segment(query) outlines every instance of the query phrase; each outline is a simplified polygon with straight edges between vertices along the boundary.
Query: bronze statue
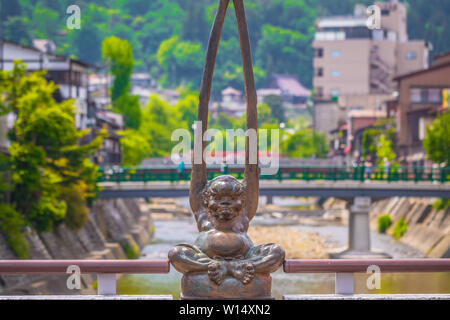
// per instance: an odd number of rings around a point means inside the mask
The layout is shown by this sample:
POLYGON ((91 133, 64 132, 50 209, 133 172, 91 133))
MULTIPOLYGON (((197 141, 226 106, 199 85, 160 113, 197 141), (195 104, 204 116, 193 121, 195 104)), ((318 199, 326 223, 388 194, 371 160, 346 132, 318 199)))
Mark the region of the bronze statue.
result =
MULTIPOLYGON (((182 295, 183 299, 226 298, 271 299, 271 273, 275 271, 282 265, 285 255, 284 250, 277 244, 254 245, 246 233, 250 222, 257 211, 259 191, 259 170, 257 158, 257 146, 248 146, 251 140, 246 137, 245 177, 242 183, 231 176, 219 176, 208 183, 206 173, 206 164, 203 158, 201 165, 193 161, 190 190, 190 203, 200 233, 194 245, 180 244, 169 251, 169 259, 173 266, 184 275, 182 281, 182 295), (256 163, 250 163, 250 150, 256 153, 256 163)), ((234 0, 241 47, 247 107, 247 129, 257 130, 257 102, 252 65, 250 45, 243 0, 234 0)), ((207 129, 208 109, 213 73, 221 32, 227 9, 230 0, 220 0, 219 6, 211 33, 200 92, 198 118, 202 125, 201 137, 207 129)), ((207 143, 195 139, 194 151, 201 145, 202 156, 207 143)))

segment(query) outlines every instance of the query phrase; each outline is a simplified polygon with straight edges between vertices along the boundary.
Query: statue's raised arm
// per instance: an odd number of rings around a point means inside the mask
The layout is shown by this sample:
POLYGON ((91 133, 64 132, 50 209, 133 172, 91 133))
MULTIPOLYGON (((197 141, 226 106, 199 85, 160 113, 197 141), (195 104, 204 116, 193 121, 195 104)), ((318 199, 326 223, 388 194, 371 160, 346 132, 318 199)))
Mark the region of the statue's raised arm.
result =
POLYGON ((229 1, 230 0, 220 0, 219 6, 211 33, 208 45, 204 68, 199 96, 198 117, 197 126, 195 127, 194 144, 194 150, 192 158, 192 168, 190 190, 190 204, 196 218, 202 203, 202 193, 207 183, 206 164, 203 156, 206 146, 206 142, 202 139, 207 129, 208 119, 208 110, 215 63, 222 29, 229 1), (201 128, 197 127, 201 122, 201 128))
MULTIPOLYGON (((258 151, 257 134, 257 98, 252 63, 250 42, 243 1, 234 1, 240 41, 247 108, 246 121, 247 125, 247 129, 244 184, 245 188, 245 207, 248 219, 250 220, 254 217, 258 205, 259 183, 258 151)), ((207 51, 199 97, 198 120, 195 131, 193 160, 190 191, 190 205, 196 217, 202 203, 202 193, 207 183, 206 164, 203 158, 204 151, 206 147, 206 142, 202 139, 207 129, 208 117, 208 109, 210 98, 211 88, 215 64, 222 28, 226 14, 229 0, 220 0, 219 6, 211 33, 207 51)))
POLYGON ((246 203, 245 203, 249 221, 255 216, 258 205, 259 184, 258 149, 257 118, 257 97, 252 64, 251 48, 243 1, 234 1, 237 22, 240 41, 242 61, 244 77, 245 91, 247 107, 246 118, 247 129, 244 182, 246 203))

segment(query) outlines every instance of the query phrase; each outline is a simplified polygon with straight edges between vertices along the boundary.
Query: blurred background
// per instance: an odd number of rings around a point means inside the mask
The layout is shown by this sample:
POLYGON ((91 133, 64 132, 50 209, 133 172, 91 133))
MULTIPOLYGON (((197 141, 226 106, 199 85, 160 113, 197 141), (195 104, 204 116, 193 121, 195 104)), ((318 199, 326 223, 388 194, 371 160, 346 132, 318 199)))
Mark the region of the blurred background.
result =
MULTIPOLYGON (((193 124, 197 117, 198 95, 209 34, 218 4, 218 0, 91 0, 0 0, 0 255, 0 259, 27 258, 161 258, 176 241, 191 241, 193 222, 185 199, 101 199, 101 187, 113 177, 130 183, 137 170, 157 169, 160 175, 149 178, 152 182, 186 180, 189 167, 173 162, 170 155, 177 142, 171 141, 172 131, 182 128, 193 134, 193 124), (169 235, 177 230, 185 230, 175 238, 169 235), (67 9, 74 4, 79 10, 67 9)), ((336 172, 342 172, 346 180, 356 168, 362 168, 363 180, 393 181, 401 176, 424 183, 447 183, 450 154, 450 117, 448 112, 450 89, 450 0, 396 0, 380 2, 357 0, 245 0, 258 100, 258 125, 260 129, 279 130, 280 168, 294 168, 291 179, 338 179, 336 172), (369 28, 367 8, 370 4, 379 7, 380 28, 369 28)), ((253 237, 266 233, 270 239, 281 234, 292 240, 284 243, 291 258, 324 258, 347 243, 348 210, 346 200, 323 197, 316 198, 280 197, 262 199, 256 228, 282 228, 253 232, 253 237)), ((450 203, 447 199, 391 197, 380 201, 370 215, 372 242, 393 257, 450 257, 450 203)), ((212 150, 219 152, 217 139, 225 139, 225 129, 245 129, 245 99, 239 43, 234 12, 231 4, 222 34, 212 89, 209 126, 223 133, 212 142, 212 150)), ((61 280, 49 281, 38 277, 0 276, 0 293, 22 292, 31 293, 66 292, 61 280)), ((145 289, 141 278, 123 277, 122 292, 164 291, 163 281, 148 276, 145 289)), ((331 278, 301 278, 297 280, 315 293, 327 292, 331 278)), ((402 287, 407 292, 415 292, 424 286, 410 287, 410 278, 392 277, 387 280, 388 293, 402 287)), ((428 282, 433 292, 450 292, 448 274, 437 274, 428 282)), ((95 287, 94 279, 84 278, 83 287, 88 291, 95 287)), ((180 276, 175 273, 172 292, 177 295, 180 276)), ((287 280, 280 273, 277 288, 285 288, 287 280)))

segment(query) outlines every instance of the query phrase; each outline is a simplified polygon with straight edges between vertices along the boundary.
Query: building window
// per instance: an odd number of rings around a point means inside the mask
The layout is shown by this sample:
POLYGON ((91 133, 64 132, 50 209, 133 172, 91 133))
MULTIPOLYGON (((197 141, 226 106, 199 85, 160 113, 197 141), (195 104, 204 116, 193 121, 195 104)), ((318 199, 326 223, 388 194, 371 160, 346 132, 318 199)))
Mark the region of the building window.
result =
POLYGON ((442 89, 438 88, 413 88, 411 89, 410 90, 410 99, 411 103, 431 103, 438 104, 442 103, 442 89))
POLYGON ((421 89, 411 89, 410 92, 410 101, 413 103, 420 103, 421 101, 421 89))
POLYGON ((417 57, 417 53, 414 51, 408 51, 406 54, 406 59, 409 60, 415 60, 417 57))
POLYGON ((441 103, 442 101, 442 90, 440 89, 429 89, 429 93, 428 96, 429 102, 436 103, 441 103))
POLYGON ((319 57, 319 58, 323 57, 323 48, 315 48, 315 57, 319 57))
POLYGON ((334 50, 331 52, 331 56, 334 58, 339 58, 341 55, 341 51, 339 50, 334 50))
POLYGON ((340 77, 341 73, 340 70, 334 70, 331 72, 331 76, 334 77, 340 77))
POLYGON ((381 14, 384 16, 386 16, 390 14, 390 10, 386 9, 382 9, 384 10, 381 10, 381 14))
POLYGON ((322 77, 323 75, 323 69, 324 68, 320 67, 316 69, 316 76, 318 77, 322 77))
POLYGON ((315 40, 318 41, 327 41, 344 40, 346 39, 346 35, 345 32, 341 31, 325 31, 323 32, 316 32, 315 35, 315 40))
POLYGON ((340 94, 340 90, 338 89, 332 89, 331 92, 331 96, 334 97, 338 97, 340 94))
POLYGON ((382 30, 373 30, 372 37, 373 41, 382 41, 384 38, 384 31, 382 30))

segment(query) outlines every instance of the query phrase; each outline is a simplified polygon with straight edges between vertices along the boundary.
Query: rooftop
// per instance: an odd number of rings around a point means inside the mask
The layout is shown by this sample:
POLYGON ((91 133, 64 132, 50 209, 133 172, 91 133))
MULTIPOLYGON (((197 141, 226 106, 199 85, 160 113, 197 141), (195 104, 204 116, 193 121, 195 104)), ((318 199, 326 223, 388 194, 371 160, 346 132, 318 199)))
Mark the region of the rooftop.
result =
POLYGON ((386 117, 386 113, 385 111, 377 110, 352 110, 349 115, 349 117, 354 118, 381 118, 386 117))
POLYGON ((227 88, 221 91, 222 95, 239 95, 239 97, 242 93, 242 92, 238 90, 231 87, 227 87, 227 88))
MULTIPOLYGON (((35 47, 33 47, 21 44, 14 42, 1 38, 0 39, 0 45, 7 44, 8 44, 25 49, 30 50, 37 52, 41 54, 44 52, 46 54, 51 57, 57 58, 65 60, 69 60, 74 63, 78 64, 87 68, 94 68, 99 69, 99 67, 90 63, 80 60, 65 56, 52 53, 46 53, 46 51, 43 51, 35 47)), ((43 41, 38 41, 36 45, 40 46, 48 44, 48 42, 43 42, 48 40, 43 39, 43 41)))
POLYGON ((443 68, 450 66, 450 52, 448 52, 435 56, 434 59, 434 64, 429 67, 425 69, 420 70, 397 76, 397 77, 393 78, 394 81, 398 81, 403 79, 430 72, 443 68))
POLYGON ((367 18, 363 17, 347 16, 335 16, 333 17, 329 17, 319 18, 316 22, 316 26, 319 28, 330 28, 351 27, 366 27, 367 25, 367 18))
POLYGON ((50 53, 54 52, 56 50, 56 46, 54 42, 50 40, 46 39, 34 39, 33 42, 33 46, 41 52, 50 53))
MULTIPOLYGON (((274 74, 272 77, 272 81, 275 83, 275 87, 280 89, 284 92, 286 92, 294 96, 309 97, 310 93, 310 90, 304 87, 295 76, 274 74)), ((271 86, 274 87, 274 85, 271 86)))
POLYGON ((274 95, 281 95, 282 91, 280 89, 274 88, 262 88, 257 90, 257 94, 261 96, 274 95))

